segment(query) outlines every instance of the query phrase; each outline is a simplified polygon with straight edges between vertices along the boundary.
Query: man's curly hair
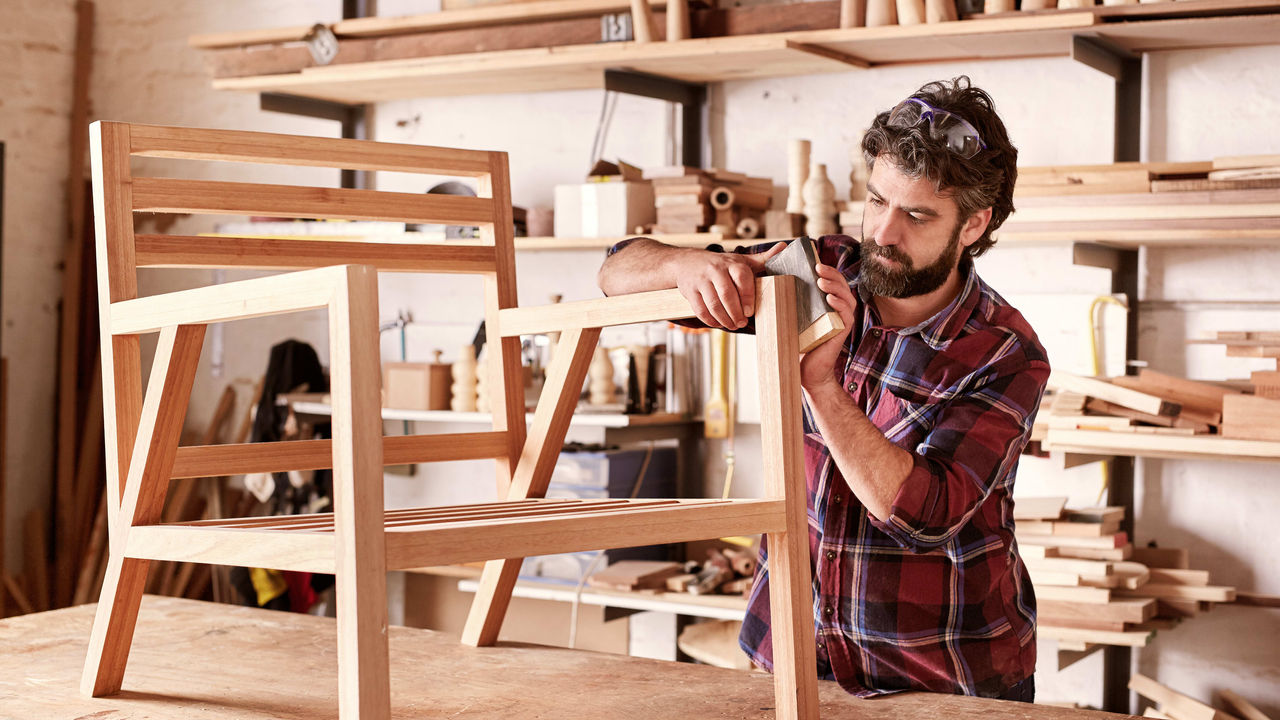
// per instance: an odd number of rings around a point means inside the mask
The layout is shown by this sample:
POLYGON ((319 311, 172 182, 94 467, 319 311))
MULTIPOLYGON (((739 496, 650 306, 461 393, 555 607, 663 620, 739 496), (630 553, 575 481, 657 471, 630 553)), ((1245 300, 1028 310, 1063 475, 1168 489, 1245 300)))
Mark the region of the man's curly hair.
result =
POLYGON ((879 113, 862 140, 862 150, 869 172, 878 158, 884 156, 906 175, 915 178, 924 177, 930 180, 939 193, 954 196, 961 221, 987 207, 992 207, 991 218, 983 235, 966 250, 971 257, 978 257, 995 244, 992 234, 1014 210, 1013 191, 1017 175, 1017 149, 1011 144, 1004 124, 995 111, 992 99, 985 91, 972 86, 967 76, 926 84, 911 96, 965 119, 977 129, 987 148, 967 160, 949 149, 944 141, 930 138, 927 121, 908 128, 888 127, 889 111, 879 113))

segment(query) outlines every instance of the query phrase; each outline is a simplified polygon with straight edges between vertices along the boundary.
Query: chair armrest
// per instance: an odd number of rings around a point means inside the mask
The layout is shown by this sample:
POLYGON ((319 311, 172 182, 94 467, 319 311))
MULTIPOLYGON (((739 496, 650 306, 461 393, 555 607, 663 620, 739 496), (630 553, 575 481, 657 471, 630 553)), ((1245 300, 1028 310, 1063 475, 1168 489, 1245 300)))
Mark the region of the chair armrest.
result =
POLYGON ((337 265, 162 294, 112 303, 110 308, 111 334, 118 335, 156 332, 166 326, 223 322, 327 307, 333 298, 346 288, 352 273, 375 273, 374 267, 363 265, 337 265))
POLYGON ((500 335, 504 337, 619 325, 689 318, 695 315, 694 309, 676 288, 534 307, 504 309, 499 313, 500 335))

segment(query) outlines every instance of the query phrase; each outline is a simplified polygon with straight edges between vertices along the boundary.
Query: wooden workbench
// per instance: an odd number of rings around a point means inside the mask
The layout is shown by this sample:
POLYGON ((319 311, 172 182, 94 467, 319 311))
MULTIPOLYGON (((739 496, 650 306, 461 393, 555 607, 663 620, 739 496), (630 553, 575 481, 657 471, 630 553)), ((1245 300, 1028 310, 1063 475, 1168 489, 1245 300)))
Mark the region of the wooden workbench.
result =
MULTIPOLYGON (((332 619, 147 595, 143 601, 122 694, 108 698, 86 698, 77 691, 95 606, 87 605, 0 621, 0 717, 27 720, 88 717, 172 720, 320 719, 337 717, 335 624, 332 619)), ((458 717, 518 720, 537 718, 642 718, 649 720, 701 718, 773 718, 773 685, 770 676, 711 667, 541 647, 506 645, 478 649, 460 645, 454 637, 432 631, 395 627, 390 632, 393 713, 396 718, 458 717)), ((954 696, 913 693, 859 701, 829 682, 819 682, 823 718, 914 719, 923 717, 1076 720, 1122 717, 1110 714, 954 696)))

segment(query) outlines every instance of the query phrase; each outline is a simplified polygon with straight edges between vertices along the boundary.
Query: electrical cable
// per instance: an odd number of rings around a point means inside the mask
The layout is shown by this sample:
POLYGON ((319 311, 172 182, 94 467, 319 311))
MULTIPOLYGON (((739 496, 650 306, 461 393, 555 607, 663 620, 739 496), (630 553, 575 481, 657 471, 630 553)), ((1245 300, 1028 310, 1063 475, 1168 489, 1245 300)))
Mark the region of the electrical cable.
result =
MULTIPOLYGON (((606 550, 599 550, 581 575, 575 590, 571 605, 571 609, 568 648, 573 650, 576 646, 577 623, 581 597, 587 580, 594 572, 600 561, 606 554, 606 550)), ((628 499, 636 499, 650 463, 656 442, 650 439, 628 499)))
MULTIPOLYGON (((1112 304, 1128 310, 1128 305, 1112 296, 1098 296, 1091 303, 1089 307, 1090 338, 1090 350, 1094 377, 1099 376, 1103 370, 1103 362, 1100 356, 1100 345, 1098 341, 1099 328, 1100 324, 1097 313, 1097 309, 1104 304, 1112 304)), ((1109 488, 1111 472, 1111 460, 1102 460, 1101 465, 1101 485, 1096 502, 1100 505, 1109 488)))

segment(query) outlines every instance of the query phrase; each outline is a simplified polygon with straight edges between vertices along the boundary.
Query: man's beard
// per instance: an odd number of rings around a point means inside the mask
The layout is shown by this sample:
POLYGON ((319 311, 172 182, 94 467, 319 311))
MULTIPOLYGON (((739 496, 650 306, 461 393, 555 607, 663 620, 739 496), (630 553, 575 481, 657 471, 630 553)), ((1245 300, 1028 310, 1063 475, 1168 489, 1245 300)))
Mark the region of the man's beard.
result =
POLYGON ((859 278, 861 286, 873 295, 894 298, 903 298, 919 296, 932 292, 944 284, 957 264, 961 248, 959 238, 963 225, 962 221, 957 223, 947 245, 937 259, 923 268, 915 269, 911 259, 896 246, 878 246, 873 238, 864 237, 860 242, 861 252, 861 262, 859 278), (898 267, 890 267, 873 258, 881 257, 898 262, 898 267))

